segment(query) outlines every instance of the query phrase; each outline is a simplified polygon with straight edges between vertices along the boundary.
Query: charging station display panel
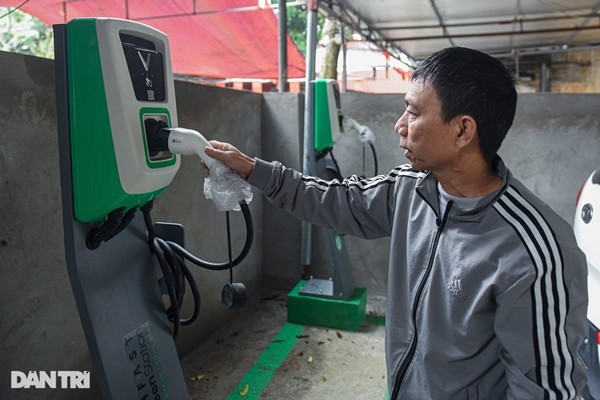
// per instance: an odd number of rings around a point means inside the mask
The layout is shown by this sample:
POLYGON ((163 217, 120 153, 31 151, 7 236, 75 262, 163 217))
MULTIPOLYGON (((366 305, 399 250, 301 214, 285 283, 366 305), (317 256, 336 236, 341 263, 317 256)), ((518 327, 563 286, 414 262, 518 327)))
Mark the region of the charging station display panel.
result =
POLYGON ((165 102, 165 77, 163 56, 160 52, 156 51, 154 43, 148 40, 126 34, 121 33, 120 36, 135 96, 138 101, 165 102))

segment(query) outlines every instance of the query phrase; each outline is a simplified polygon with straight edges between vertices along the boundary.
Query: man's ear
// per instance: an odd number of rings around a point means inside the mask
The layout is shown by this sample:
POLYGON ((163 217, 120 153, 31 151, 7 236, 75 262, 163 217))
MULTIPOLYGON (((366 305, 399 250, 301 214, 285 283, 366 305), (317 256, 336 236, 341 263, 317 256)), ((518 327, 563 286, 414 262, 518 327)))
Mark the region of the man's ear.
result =
POLYGON ((477 124, 473 117, 469 115, 460 115, 456 117, 457 128, 456 141, 456 146, 463 148, 471 144, 475 144, 477 139, 478 130, 477 129, 477 124))

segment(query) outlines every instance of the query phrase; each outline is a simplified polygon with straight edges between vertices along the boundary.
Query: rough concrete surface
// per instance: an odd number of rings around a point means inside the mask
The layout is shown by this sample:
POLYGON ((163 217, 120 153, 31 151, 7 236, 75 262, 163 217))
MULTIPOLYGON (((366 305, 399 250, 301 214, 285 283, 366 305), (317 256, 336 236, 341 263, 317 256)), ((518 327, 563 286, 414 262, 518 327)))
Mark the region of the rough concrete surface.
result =
POLYGON ((289 356, 277 371, 260 398, 266 400, 293 399, 306 399, 337 400, 341 399, 370 400, 384 399, 386 383, 386 374, 384 352, 384 326, 364 325, 358 332, 349 332, 316 327, 307 327, 289 356))
MULTIPOLYGON (((313 399, 328 400, 351 399, 384 399, 386 380, 384 352, 384 327, 365 324, 357 333, 317 327, 306 327, 302 333, 296 337, 297 341, 285 360, 275 372, 270 382, 258 398, 263 399, 313 399)), ((263 289, 262 293, 254 299, 243 309, 234 311, 236 315, 224 326, 216 331, 196 349, 181 359, 183 369, 191 399, 196 400, 217 400, 226 399, 230 396, 241 399, 245 397, 237 386, 286 322, 286 292, 263 289)), ((250 381, 248 390, 254 389, 250 381)))

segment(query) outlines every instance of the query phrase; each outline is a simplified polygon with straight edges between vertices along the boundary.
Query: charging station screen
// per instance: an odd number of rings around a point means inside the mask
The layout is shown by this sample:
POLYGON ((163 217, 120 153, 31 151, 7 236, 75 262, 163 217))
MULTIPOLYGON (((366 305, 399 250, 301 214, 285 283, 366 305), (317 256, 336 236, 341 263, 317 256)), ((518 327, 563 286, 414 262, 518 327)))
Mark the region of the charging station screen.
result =
POLYGON ((166 97, 163 54, 155 50, 154 44, 150 41, 130 35, 120 34, 124 53, 135 95, 138 101, 147 101, 164 102, 166 97))

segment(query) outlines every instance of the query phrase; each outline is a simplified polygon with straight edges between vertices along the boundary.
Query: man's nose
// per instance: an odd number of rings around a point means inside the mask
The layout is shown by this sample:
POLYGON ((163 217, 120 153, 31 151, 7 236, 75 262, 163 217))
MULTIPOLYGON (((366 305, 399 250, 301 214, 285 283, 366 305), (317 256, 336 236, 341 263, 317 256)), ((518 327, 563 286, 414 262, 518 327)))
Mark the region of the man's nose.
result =
POLYGON ((395 125, 395 131, 399 134, 403 136, 407 135, 406 134, 406 114, 407 116, 406 110, 400 117, 397 121, 395 125))

